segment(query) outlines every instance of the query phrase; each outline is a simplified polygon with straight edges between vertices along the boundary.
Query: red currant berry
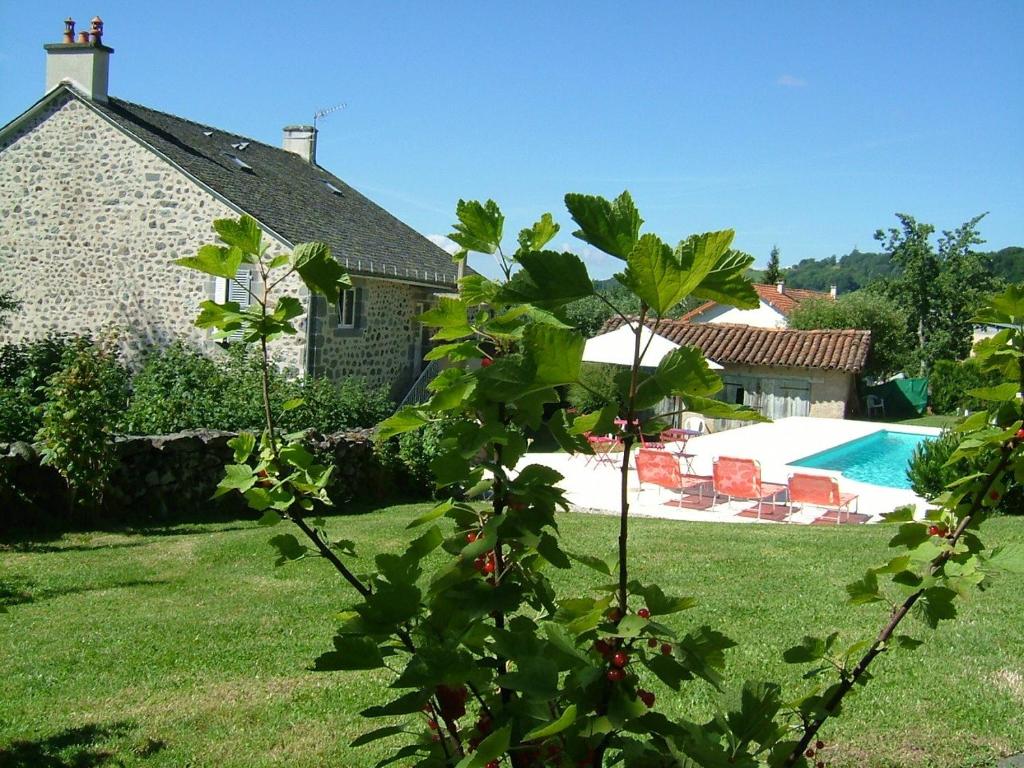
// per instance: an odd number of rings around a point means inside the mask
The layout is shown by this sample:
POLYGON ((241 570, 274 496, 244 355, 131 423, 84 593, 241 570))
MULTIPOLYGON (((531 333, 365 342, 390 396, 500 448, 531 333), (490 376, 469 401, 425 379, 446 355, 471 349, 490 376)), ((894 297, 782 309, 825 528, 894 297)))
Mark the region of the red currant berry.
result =
POLYGON ((622 617, 622 611, 618 608, 613 608, 608 611, 606 615, 608 619, 612 622, 616 622, 620 621, 622 617))
POLYGON ((439 726, 438 725, 437 721, 433 719, 429 719, 431 720, 428 720, 428 727, 432 730, 437 730, 439 726))
POLYGON ((638 696, 647 708, 653 708, 655 701, 655 693, 643 690, 638 691, 638 696))
POLYGON ((609 681, 614 683, 621 682, 625 677, 625 673, 622 669, 618 668, 612 668, 607 671, 606 676, 609 681))
POLYGON ((474 543, 477 539, 479 535, 475 532, 470 532, 466 534, 466 541, 469 543, 474 543))
POLYGON ((485 768, 499 768, 499 762, 496 760, 492 760, 488 762, 487 762, 485 766, 485 768))
POLYGON ((928 528, 928 532, 929 536, 935 536, 939 535, 940 531, 938 526, 933 525, 928 528))
POLYGON ((651 614, 647 608, 642 608, 638 610, 637 615, 645 619, 649 619, 651 614))
POLYGON ((661 646, 661 651, 663 655, 670 655, 672 652, 672 645, 664 642, 661 646))
POLYGON ((488 560, 483 566, 483 572, 486 574, 492 574, 495 572, 496 566, 495 562, 492 560, 488 560))
POLYGON ((658 639, 652 637, 648 639, 647 644, 649 648, 653 648, 657 647, 658 643, 658 639))
POLYGON ((624 667, 628 663, 629 659, 628 655, 621 651, 614 654, 612 658, 612 663, 617 667, 624 667))
POLYGON ((613 651, 610 645, 607 641, 603 640, 597 640, 594 645, 594 649, 602 656, 607 656, 613 651))

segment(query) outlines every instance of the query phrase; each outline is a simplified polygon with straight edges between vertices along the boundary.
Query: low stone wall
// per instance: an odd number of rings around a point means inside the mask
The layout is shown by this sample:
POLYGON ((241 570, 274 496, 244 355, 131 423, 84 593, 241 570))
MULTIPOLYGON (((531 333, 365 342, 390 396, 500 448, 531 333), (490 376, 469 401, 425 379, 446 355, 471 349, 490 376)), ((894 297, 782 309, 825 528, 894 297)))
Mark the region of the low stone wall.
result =
MULTIPOLYGON (((196 521, 246 513, 245 501, 237 494, 228 494, 211 502, 211 497, 223 474, 223 465, 231 460, 232 452, 227 443, 235 433, 207 430, 198 430, 167 435, 117 437, 115 442, 119 463, 111 478, 102 513, 105 519, 134 523, 148 523, 192 520, 196 521)), ((0 529, 33 525, 45 518, 66 520, 69 515, 67 486, 55 470, 41 464, 40 445, 20 442, 0 445, 0 529)), ((337 506, 356 497, 370 498, 384 490, 383 471, 375 454, 370 429, 324 435, 309 433, 306 443, 322 462, 336 465, 328 492, 337 506)))

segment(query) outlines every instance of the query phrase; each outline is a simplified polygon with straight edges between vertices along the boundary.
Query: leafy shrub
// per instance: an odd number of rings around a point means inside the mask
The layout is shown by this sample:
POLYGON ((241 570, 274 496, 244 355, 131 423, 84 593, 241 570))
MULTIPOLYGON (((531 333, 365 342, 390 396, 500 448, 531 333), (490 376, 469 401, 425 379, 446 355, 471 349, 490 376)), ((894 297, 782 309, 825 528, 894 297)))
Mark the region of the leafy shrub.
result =
POLYGON ((580 382, 570 385, 567 392, 567 399, 571 406, 582 412, 588 412, 598 410, 609 400, 621 400, 614 379, 617 374, 625 370, 624 367, 598 363, 585 363, 581 366, 580 377, 580 382))
MULTIPOLYGON (((984 472, 989 460, 989 456, 979 456, 973 461, 962 459, 950 465, 949 459, 960 444, 961 436, 957 433, 946 430, 935 440, 922 441, 915 449, 909 464, 907 474, 914 492, 927 499, 933 499, 941 494, 949 483, 976 472, 984 472)), ((1024 484, 1011 480, 994 512, 1006 514, 1024 514, 1024 484)))
POLYGON ((945 414, 960 413, 965 409, 973 411, 980 410, 985 407, 984 403, 967 395, 968 390, 998 383, 998 377, 984 374, 975 360, 969 359, 964 361, 936 360, 929 375, 930 395, 930 403, 934 412, 945 414))
POLYGON ((44 463, 53 466, 65 480, 71 492, 72 503, 89 508, 97 508, 116 460, 112 442, 113 426, 126 403, 128 395, 126 372, 110 351, 83 339, 77 341, 64 354, 61 369, 49 378, 45 390, 42 424, 37 438, 45 443, 42 453, 44 463))
MULTIPOLYGON (((264 420, 260 366, 256 357, 236 348, 220 359, 214 360, 178 343, 166 349, 151 352, 133 382, 133 396, 126 418, 127 430, 137 434, 158 434, 202 428, 236 431, 258 429, 264 420)), ((359 379, 348 379, 339 384, 321 379, 294 381, 273 370, 269 377, 272 407, 285 431, 295 431, 310 428, 326 433, 347 429, 370 427, 391 413, 393 405, 384 392, 373 390, 359 379), (291 410, 283 411, 284 402, 302 397, 304 404, 291 410)))
POLYGON ((65 353, 75 342, 75 337, 62 334, 53 334, 43 339, 0 347, 0 441, 33 440, 41 425, 41 407, 44 397, 44 389, 47 379, 60 369, 65 353))

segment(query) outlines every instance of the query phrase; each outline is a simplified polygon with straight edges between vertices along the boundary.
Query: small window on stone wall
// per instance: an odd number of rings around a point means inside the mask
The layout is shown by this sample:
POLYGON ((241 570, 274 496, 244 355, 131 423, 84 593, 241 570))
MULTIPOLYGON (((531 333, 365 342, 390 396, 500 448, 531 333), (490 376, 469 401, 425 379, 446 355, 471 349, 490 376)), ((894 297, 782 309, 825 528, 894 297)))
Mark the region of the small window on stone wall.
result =
POLYGON ((338 314, 338 327, 349 329, 356 328, 359 322, 360 309, 359 305, 362 291, 360 288, 351 288, 340 292, 337 306, 338 314))

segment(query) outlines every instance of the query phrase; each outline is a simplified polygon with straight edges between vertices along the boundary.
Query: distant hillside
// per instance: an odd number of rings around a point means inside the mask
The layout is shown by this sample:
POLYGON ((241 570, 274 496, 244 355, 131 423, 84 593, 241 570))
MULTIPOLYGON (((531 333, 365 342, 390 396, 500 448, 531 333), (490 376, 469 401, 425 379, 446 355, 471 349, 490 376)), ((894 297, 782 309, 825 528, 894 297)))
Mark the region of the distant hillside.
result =
MULTIPOLYGON (((855 249, 848 254, 839 258, 832 256, 818 260, 809 258, 785 269, 785 281, 788 287, 825 291, 835 284, 840 293, 847 293, 866 286, 875 280, 887 278, 893 274, 894 268, 886 254, 860 251, 855 249)), ((1014 246, 993 252, 984 252, 980 254, 989 260, 993 274, 1010 282, 1024 282, 1024 247, 1014 246)), ((763 280, 763 270, 750 270, 748 274, 753 281, 763 280)))

